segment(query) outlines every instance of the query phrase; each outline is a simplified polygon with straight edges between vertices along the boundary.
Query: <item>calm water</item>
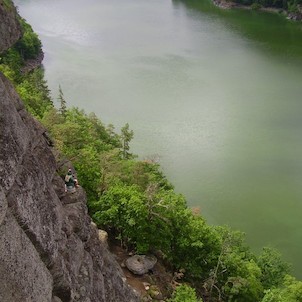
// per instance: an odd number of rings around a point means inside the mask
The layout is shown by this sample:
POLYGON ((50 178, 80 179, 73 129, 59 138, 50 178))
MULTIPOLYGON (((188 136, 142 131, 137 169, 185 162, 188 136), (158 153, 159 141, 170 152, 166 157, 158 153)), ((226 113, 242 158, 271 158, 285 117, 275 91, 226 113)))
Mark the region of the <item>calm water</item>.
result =
POLYGON ((133 151, 144 157, 158 155, 164 170, 178 191, 186 196, 190 205, 200 207, 202 213, 210 223, 227 224, 245 231, 249 242, 256 251, 265 245, 272 245, 281 250, 285 258, 294 264, 296 275, 302 278, 302 264, 300 257, 302 250, 302 113, 302 25, 290 22, 279 16, 249 11, 221 11, 205 1, 137 0, 17 0, 20 13, 29 21, 40 36, 44 46, 46 75, 55 99, 60 84, 69 103, 94 112, 106 123, 112 123, 119 127, 128 121, 135 132, 133 151))

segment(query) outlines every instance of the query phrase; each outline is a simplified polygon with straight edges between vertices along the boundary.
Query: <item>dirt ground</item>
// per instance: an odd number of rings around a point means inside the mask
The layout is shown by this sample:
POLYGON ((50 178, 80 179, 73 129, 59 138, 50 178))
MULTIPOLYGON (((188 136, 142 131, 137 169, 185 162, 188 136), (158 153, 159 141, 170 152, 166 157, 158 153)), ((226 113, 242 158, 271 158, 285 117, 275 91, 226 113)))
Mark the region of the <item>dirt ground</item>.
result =
POLYGON ((157 301, 155 300, 163 301, 169 297, 173 290, 175 284, 173 276, 173 273, 168 271, 161 260, 159 259, 154 268, 148 273, 142 276, 136 275, 129 271, 125 265, 125 262, 127 258, 131 257, 131 252, 130 254, 124 249, 116 242, 110 242, 109 245, 110 251, 114 254, 117 261, 120 265, 123 271, 129 285, 131 286, 144 297, 147 297, 150 293, 149 288, 152 286, 156 286, 160 293, 161 293, 157 299, 149 301, 157 301))

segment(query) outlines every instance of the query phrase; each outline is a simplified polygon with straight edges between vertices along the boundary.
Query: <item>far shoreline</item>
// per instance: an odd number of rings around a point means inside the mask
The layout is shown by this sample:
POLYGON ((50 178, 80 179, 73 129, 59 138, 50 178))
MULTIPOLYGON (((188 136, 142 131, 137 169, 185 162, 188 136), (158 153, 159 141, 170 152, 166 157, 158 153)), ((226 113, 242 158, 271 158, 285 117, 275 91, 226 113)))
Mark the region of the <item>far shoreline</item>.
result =
POLYGON ((302 12, 296 13, 290 13, 286 10, 281 8, 270 7, 266 7, 260 6, 256 8, 253 8, 252 5, 245 5, 236 3, 232 1, 222 0, 213 0, 214 5, 222 9, 231 9, 235 8, 249 10, 257 10, 265 12, 274 13, 278 14, 283 15, 286 19, 296 21, 302 21, 302 12))

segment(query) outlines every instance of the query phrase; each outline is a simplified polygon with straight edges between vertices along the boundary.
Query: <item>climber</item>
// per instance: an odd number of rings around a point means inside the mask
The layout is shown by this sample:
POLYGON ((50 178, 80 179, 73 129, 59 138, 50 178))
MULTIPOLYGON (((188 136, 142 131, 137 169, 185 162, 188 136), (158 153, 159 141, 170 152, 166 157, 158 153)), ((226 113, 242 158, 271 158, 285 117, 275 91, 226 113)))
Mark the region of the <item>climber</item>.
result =
POLYGON ((76 191, 76 187, 78 187, 78 182, 77 180, 72 173, 72 171, 73 170, 69 169, 67 175, 65 177, 65 192, 75 193, 74 192, 76 191))

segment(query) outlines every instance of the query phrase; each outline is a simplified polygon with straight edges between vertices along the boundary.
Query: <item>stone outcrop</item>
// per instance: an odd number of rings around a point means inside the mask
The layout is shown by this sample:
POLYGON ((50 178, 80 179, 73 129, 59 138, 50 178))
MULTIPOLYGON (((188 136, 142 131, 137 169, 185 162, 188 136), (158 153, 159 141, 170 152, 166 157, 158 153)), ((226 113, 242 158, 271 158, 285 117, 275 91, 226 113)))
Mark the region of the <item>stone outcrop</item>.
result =
POLYGON ((0 0, 0 53, 7 49, 8 48, 18 40, 21 36, 21 28, 18 21, 17 20, 16 15, 17 15, 15 7, 11 4, 9 0, 3 1, 5 0, 0 0))
POLYGON ((132 272, 137 275, 142 275, 147 273, 151 270, 152 270, 156 263, 157 263, 157 259, 153 256, 139 255, 134 255, 126 260, 125 264, 128 269, 132 272))
POLYGON ((42 62, 44 58, 44 54, 42 50, 40 50, 40 51, 36 58, 32 59, 30 59, 26 60, 24 65, 25 66, 21 67, 21 72, 22 74, 26 74, 30 72, 40 66, 41 66, 42 62))
MULTIPOLYGON (((87 211, 85 192, 80 188, 73 194, 66 194, 64 190, 64 181, 57 173, 57 165, 52 148, 52 144, 48 137, 45 129, 32 117, 27 112, 10 82, 0 72, 0 274, 1 278, 0 287, 0 302, 65 302, 69 301, 94 302, 134 302, 139 301, 137 294, 126 284, 124 276, 119 266, 107 248, 107 244, 100 241, 97 228, 93 225, 87 211)), ((2 51, 19 38, 18 26, 11 14, 12 10, 5 10, 2 1, 0 10, 0 45, 2 51)))

